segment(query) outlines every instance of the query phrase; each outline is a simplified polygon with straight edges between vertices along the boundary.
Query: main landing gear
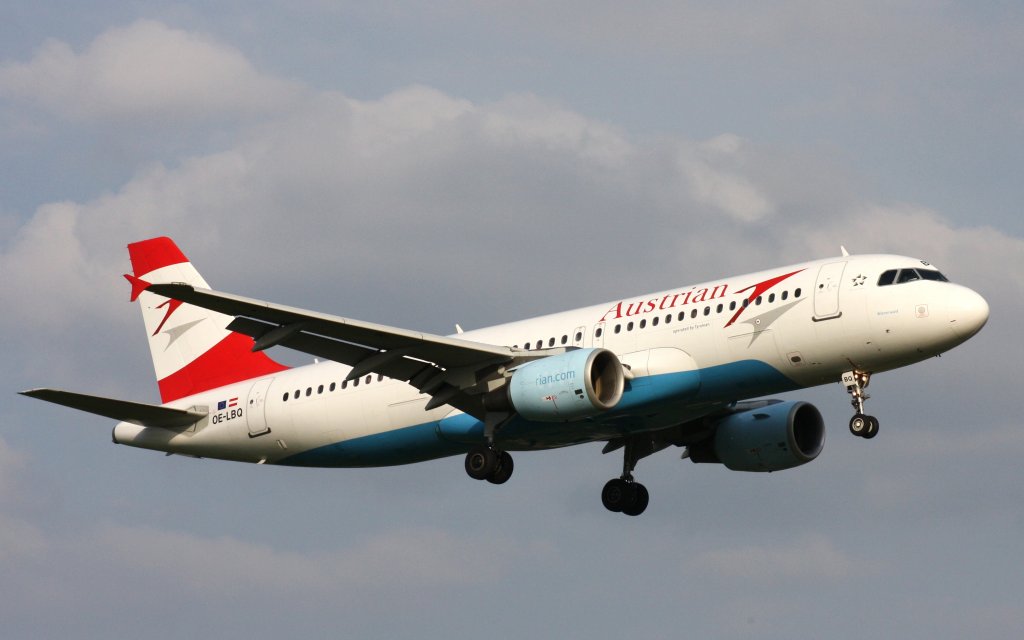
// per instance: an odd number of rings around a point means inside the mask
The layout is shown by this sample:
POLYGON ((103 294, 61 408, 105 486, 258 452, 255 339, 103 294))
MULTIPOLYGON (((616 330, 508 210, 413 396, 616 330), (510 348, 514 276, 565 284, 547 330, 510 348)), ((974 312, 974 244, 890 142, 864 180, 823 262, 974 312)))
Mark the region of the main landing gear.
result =
POLYGON ((601 494, 602 502, 606 509, 613 512, 620 512, 630 516, 637 516, 644 512, 649 502, 649 494, 647 489, 641 484, 634 480, 632 473, 639 458, 634 441, 630 440, 625 445, 623 472, 622 476, 611 480, 606 483, 601 494))
POLYGON ((468 452, 465 461, 465 470, 470 477, 479 480, 486 480, 493 484, 503 484, 511 477, 514 467, 513 459, 509 453, 497 450, 492 446, 475 446, 468 452))
POLYGON ((842 382, 851 396, 851 402, 856 414, 850 419, 849 428, 853 435, 869 439, 875 437, 879 430, 879 422, 876 417, 864 414, 864 403, 870 396, 863 392, 870 382, 870 373, 854 370, 843 373, 842 382))

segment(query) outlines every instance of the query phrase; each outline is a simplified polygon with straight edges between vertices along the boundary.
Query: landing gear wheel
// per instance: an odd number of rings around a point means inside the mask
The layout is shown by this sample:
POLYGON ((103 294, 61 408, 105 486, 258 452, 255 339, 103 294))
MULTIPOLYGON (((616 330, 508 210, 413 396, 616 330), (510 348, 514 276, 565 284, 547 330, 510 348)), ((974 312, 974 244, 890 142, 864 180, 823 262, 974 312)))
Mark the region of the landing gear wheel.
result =
POLYGON ((485 479, 492 484, 502 484, 509 480, 513 472, 514 467, 513 458, 509 453, 502 451, 498 456, 498 468, 490 475, 485 479))
POLYGON ((879 430, 879 420, 873 416, 857 413, 851 420, 849 426, 851 433, 856 436, 870 439, 876 436, 879 430))
POLYGON ((873 438, 878 434, 879 428, 879 423, 878 419, 872 416, 867 416, 868 420, 868 426, 867 430, 863 435, 864 439, 869 439, 873 438))
POLYGON ((482 446, 478 446, 470 450, 467 454, 465 461, 465 469, 467 474, 472 478, 479 480, 487 479, 495 474, 499 469, 500 458, 498 453, 492 449, 482 446))
POLYGON ((606 509, 613 512, 622 512, 624 506, 629 503, 630 485, 624 479, 616 478, 607 482, 603 489, 601 494, 602 502, 606 509))
POLYGON ((649 494, 646 488, 641 484, 619 478, 608 481, 602 491, 602 502, 607 510, 614 512, 620 512, 630 516, 637 516, 644 512, 649 503, 649 494))
POLYGON ((868 431, 870 422, 870 417, 858 412, 851 419, 849 425, 850 432, 854 435, 860 437, 865 437, 865 435, 868 431))
POLYGON ((629 516, 637 516, 643 513, 649 504, 649 494, 644 485, 637 483, 633 483, 633 503, 627 507, 623 507, 622 513, 629 516))

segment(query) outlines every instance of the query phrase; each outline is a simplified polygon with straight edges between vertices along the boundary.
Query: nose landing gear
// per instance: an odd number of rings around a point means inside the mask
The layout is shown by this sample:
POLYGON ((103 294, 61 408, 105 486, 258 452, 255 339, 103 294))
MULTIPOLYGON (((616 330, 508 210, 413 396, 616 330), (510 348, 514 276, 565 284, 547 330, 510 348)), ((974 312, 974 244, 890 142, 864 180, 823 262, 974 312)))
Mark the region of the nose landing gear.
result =
POLYGON ((842 382, 851 396, 851 403, 856 413, 851 419, 849 425, 850 432, 856 436, 870 439, 876 436, 879 430, 879 422, 876 417, 864 414, 864 403, 871 397, 864 392, 870 381, 870 373, 855 370, 842 373, 842 382))

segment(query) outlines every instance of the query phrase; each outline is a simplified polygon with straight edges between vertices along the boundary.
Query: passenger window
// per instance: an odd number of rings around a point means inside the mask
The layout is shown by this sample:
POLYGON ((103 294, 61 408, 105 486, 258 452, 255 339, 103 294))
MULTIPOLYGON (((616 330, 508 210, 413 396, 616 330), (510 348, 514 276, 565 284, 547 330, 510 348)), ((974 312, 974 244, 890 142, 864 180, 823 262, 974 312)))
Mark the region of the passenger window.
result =
POLYGON ((365 381, 368 385, 370 383, 372 379, 372 375, 367 375, 365 381))
POLYGON ((666 324, 671 322, 672 320, 672 316, 671 314, 667 314, 665 317, 665 322, 666 324))
POLYGON ((724 306, 723 304, 718 304, 716 309, 716 313, 722 313, 724 306))
POLYGON ((601 337, 603 334, 603 329, 604 328, 600 327, 595 330, 595 337, 601 337))
POLYGON ((659 323, 660 318, 656 316, 656 317, 653 318, 651 323, 653 327, 654 326, 657 326, 659 323))
POLYGON ((347 388, 349 380, 343 380, 341 387, 343 390, 347 388))
POLYGON ((639 328, 643 330, 646 326, 646 319, 642 319, 639 324, 639 328))
POLYGON ((360 380, 359 378, 355 378, 352 382, 353 383, 353 387, 358 387, 359 385, 360 380))
POLYGON ((788 296, 788 289, 787 291, 783 291, 781 295, 781 300, 783 301, 787 300, 788 296))
POLYGON ((283 396, 283 401, 287 401, 289 398, 289 396, 290 394, 286 392, 283 396))
POLYGON ((336 383, 334 382, 332 382, 329 387, 329 391, 333 393, 336 389, 336 383))
POLYGON ((711 310, 710 306, 706 306, 704 309, 703 315, 706 316, 708 316, 709 315, 711 310))
POLYGON ((742 306, 745 308, 749 306, 750 302, 750 300, 749 298, 745 298, 742 302, 742 306))
POLYGON ((915 269, 901 269, 899 275, 897 279, 897 284, 900 284, 913 281, 920 279, 920 277, 915 269))
POLYGON ((799 288, 797 288, 794 293, 794 297, 799 298, 801 295, 801 289, 799 288))
POLYGON ((621 325, 617 324, 615 326, 614 332, 615 334, 619 334, 621 330, 621 325))
POLYGON ((538 350, 543 348, 543 341, 541 340, 537 340, 536 345, 536 349, 538 349, 538 350))
POLYGON ((548 347, 553 347, 555 343, 555 338, 553 337, 549 339, 548 347))
POLYGON ((698 310, 697 309, 693 309, 691 312, 691 316, 690 314, 691 319, 693 319, 697 317, 698 310))
POLYGON ((626 330, 628 331, 632 331, 634 327, 634 323, 631 321, 627 323, 626 330))
MULTIPOLYGON (((568 340, 568 336, 564 334, 561 338, 561 344, 563 345, 567 344, 568 340)), ((577 337, 576 340, 579 341, 579 337, 577 337)), ((579 336, 578 332, 576 335, 579 336)))
POLYGON ((307 397, 311 396, 312 392, 312 388, 310 387, 308 387, 305 394, 307 397))
POLYGON ((300 395, 300 390, 295 390, 294 393, 294 399, 298 399, 300 395))
POLYGON ((762 303, 762 296, 758 296, 755 301, 756 306, 757 305, 761 305, 762 303))
POLYGON ((577 332, 575 335, 574 340, 577 342, 581 342, 583 338, 583 336, 582 332, 577 332))
POLYGON ((322 394, 324 390, 324 384, 323 386, 322 384, 318 386, 318 390, 317 392, 318 394, 322 394))
POLYGON ((768 301, 769 303, 773 303, 775 299, 775 293, 771 293, 769 296, 768 301))
POLYGON ((730 311, 734 311, 736 307, 736 301, 734 300, 730 302, 729 309, 730 311))
POLYGON ((378 382, 384 381, 383 380, 384 377, 383 374, 378 374, 377 378, 378 382))
POLYGON ((879 286, 885 286, 893 284, 896 278, 897 270, 894 269, 883 272, 879 278, 877 284, 879 286))
POLYGON ((679 321, 683 321, 685 318, 685 311, 680 311, 678 315, 678 319, 679 321))

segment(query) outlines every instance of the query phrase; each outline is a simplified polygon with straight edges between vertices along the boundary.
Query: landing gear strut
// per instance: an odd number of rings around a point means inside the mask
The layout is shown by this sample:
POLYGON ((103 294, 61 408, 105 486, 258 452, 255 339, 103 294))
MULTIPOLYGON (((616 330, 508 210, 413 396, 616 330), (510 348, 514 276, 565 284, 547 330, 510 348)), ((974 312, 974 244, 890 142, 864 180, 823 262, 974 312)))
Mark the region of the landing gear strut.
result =
POLYGON ((630 516, 640 515, 647 508, 649 501, 649 493, 644 486, 634 480, 632 473, 639 458, 636 453, 633 441, 629 440, 625 445, 623 472, 622 476, 611 480, 606 483, 601 494, 602 502, 606 509, 613 512, 620 512, 630 516))
POLYGON ((876 436, 879 430, 879 422, 876 417, 864 414, 864 403, 871 397, 864 392, 870 381, 870 373, 854 370, 843 373, 842 382, 851 396, 851 403, 856 413, 850 420, 849 427, 852 434, 859 437, 870 439, 876 436))

